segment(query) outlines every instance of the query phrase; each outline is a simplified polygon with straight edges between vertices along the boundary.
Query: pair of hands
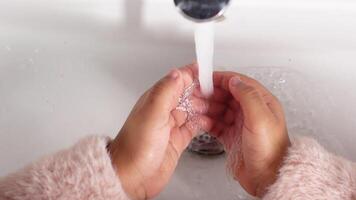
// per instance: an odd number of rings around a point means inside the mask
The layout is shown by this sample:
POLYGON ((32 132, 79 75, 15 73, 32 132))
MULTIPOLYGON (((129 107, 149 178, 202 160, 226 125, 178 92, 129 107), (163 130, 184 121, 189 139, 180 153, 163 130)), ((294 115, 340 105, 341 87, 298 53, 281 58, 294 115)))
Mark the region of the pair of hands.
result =
POLYGON ((265 192, 267 187, 275 181, 278 170, 289 144, 288 136, 282 107, 276 98, 258 82, 246 76, 232 72, 214 72, 214 95, 208 99, 203 98, 197 89, 191 97, 193 109, 197 112, 193 120, 187 120, 187 113, 175 109, 179 102, 179 98, 186 88, 193 83, 197 74, 195 65, 189 65, 172 71, 158 82, 139 99, 117 137, 112 141, 108 147, 114 166, 122 183, 124 189, 131 199, 149 199, 159 194, 171 177, 181 155, 193 137, 201 131, 205 131, 217 137, 224 145, 229 157, 239 157, 239 165, 232 165, 232 172, 234 177, 248 193, 261 197, 265 192), (233 150, 236 146, 236 137, 241 139, 241 152, 235 155, 233 150))

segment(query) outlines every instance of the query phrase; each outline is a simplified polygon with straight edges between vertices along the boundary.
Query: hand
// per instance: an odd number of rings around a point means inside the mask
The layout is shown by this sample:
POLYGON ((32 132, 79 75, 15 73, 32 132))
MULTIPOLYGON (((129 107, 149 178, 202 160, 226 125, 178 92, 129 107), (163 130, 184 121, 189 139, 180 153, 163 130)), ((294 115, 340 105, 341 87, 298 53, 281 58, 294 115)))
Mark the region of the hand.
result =
POLYGON ((278 101, 269 91, 256 81, 243 75, 231 72, 215 72, 214 77, 215 92, 210 101, 209 115, 213 124, 210 133, 217 137, 223 143, 228 154, 228 165, 232 172, 235 179, 237 179, 245 190, 252 195, 262 197, 266 191, 266 187, 270 185, 275 181, 279 167, 290 143, 287 131, 285 119, 282 107, 278 101))
MULTIPOLYGON (((108 148, 111 155, 113 164, 116 169, 122 183, 124 189, 131 199, 147 199, 156 196, 168 182, 177 164, 179 157, 194 136, 198 133, 199 129, 209 129, 209 122, 208 118, 198 114, 193 120, 187 122, 187 113, 176 110, 179 99, 185 88, 192 84, 193 80, 193 66, 188 66, 180 69, 175 69, 151 88, 139 99, 117 137, 109 146, 108 148)), ((196 97, 192 96, 193 109, 199 111, 204 111, 204 103, 196 97)))

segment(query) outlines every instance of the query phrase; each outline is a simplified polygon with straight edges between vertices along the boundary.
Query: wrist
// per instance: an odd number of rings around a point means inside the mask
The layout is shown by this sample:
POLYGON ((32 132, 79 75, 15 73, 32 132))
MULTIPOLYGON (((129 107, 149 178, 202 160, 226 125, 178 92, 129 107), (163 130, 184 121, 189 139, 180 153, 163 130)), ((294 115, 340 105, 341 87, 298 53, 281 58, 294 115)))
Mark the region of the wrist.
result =
POLYGON ((282 167, 284 158, 287 152, 287 150, 290 145, 289 139, 287 144, 283 149, 283 153, 277 154, 280 155, 279 157, 275 159, 275 162, 270 165, 265 171, 261 177, 261 178, 257 185, 256 190, 256 196, 260 197, 261 199, 268 191, 268 187, 275 183, 276 179, 277 180, 280 168, 282 167))
POLYGON ((256 189, 256 196, 260 198, 261 198, 267 193, 268 189, 269 185, 270 186, 276 181, 277 177, 277 173, 272 171, 269 171, 271 172, 266 173, 262 179, 262 180, 258 182, 256 189))
POLYGON ((145 187, 139 182, 141 181, 137 181, 138 179, 139 178, 137 173, 130 173, 129 171, 123 170, 117 170, 118 177, 119 177, 123 188, 126 193, 130 198, 132 200, 143 200, 148 198, 146 198, 146 194, 145 187))
POLYGON ((125 154, 121 154, 115 143, 115 141, 111 141, 107 146, 107 148, 109 155, 110 155, 113 167, 121 183, 121 185, 127 196, 132 200, 139 200, 146 199, 146 194, 143 185, 140 185, 141 181, 138 181, 143 177, 141 177, 139 172, 137 171, 135 172, 136 167, 130 167, 130 158, 126 158, 125 154))

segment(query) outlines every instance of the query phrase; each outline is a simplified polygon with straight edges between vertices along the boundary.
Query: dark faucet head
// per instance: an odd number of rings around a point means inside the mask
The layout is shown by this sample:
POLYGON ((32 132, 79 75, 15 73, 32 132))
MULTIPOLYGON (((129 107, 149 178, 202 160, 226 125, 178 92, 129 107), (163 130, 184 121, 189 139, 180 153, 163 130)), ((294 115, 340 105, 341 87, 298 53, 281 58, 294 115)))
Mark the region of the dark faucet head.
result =
POLYGON ((201 22, 212 21, 222 16, 227 7, 231 0, 174 0, 175 5, 184 16, 193 21, 197 22, 201 22))

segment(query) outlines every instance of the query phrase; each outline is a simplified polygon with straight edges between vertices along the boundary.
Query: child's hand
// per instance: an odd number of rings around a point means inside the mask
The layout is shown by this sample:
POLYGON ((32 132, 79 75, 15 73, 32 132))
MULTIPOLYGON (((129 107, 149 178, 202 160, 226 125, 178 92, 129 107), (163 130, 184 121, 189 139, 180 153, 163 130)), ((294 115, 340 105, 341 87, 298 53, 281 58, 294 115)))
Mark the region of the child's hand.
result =
MULTIPOLYGON (((199 129, 208 129, 210 124, 206 117, 200 115, 196 116, 194 122, 186 122, 187 114, 176 109, 179 99, 183 92, 193 81, 193 66, 188 66, 172 72, 157 83, 142 96, 138 101, 116 139, 110 144, 108 148, 111 154, 113 164, 116 169, 122 183, 124 189, 132 199, 147 199, 156 196, 168 182, 177 164, 179 157, 194 136, 198 133, 199 129)), ((193 106, 195 110, 204 111, 204 101, 192 96, 193 106)))
POLYGON ((213 122, 213 126, 210 132, 217 137, 224 144, 229 156, 229 164, 233 174, 234 178, 238 180, 244 189, 249 193, 256 196, 261 196, 265 193, 266 187, 274 182, 283 158, 289 145, 289 139, 282 107, 278 101, 269 91, 256 81, 243 75, 231 72, 215 72, 214 77, 215 92, 210 104, 209 114, 213 122))

